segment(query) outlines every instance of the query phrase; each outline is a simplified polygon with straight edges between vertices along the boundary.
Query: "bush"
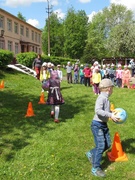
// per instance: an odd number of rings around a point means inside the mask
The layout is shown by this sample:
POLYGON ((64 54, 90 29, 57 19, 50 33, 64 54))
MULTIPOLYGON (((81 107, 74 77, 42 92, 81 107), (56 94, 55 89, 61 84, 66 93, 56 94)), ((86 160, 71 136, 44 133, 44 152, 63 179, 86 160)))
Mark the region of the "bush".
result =
POLYGON ((0 68, 4 68, 10 63, 11 63, 14 57, 13 53, 11 51, 0 49, 0 68))
MULTIPOLYGON (((26 52, 24 53, 20 53, 16 55, 17 62, 23 65, 31 68, 32 66, 33 60, 37 57, 37 53, 33 52, 26 52)), ((52 56, 42 55, 41 57, 44 63, 45 62, 50 62, 54 64, 55 66, 59 64, 62 65, 67 65, 67 62, 70 61, 71 63, 75 63, 75 60, 69 58, 59 57, 52 56)))
POLYGON ((33 60, 37 57, 37 53, 33 52, 26 52, 24 53, 20 53, 16 55, 17 62, 23 65, 31 68, 32 66, 33 60))

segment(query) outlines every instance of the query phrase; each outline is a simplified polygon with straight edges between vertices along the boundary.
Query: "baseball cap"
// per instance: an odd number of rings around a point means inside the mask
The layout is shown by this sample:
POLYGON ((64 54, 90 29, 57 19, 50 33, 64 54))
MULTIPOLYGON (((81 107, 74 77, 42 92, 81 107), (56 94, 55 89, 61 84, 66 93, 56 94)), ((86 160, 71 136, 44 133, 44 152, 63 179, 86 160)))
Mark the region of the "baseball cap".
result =
POLYGON ((113 87, 114 85, 110 79, 104 78, 106 79, 101 80, 100 85, 99 83, 99 88, 102 88, 113 87))

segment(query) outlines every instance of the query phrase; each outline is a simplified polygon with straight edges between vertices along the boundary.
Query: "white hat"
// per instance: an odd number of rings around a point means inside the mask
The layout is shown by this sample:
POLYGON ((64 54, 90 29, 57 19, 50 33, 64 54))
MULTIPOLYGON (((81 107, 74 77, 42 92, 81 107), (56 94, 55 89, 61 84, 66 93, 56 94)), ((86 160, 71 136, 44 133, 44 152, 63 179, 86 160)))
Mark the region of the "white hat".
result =
POLYGON ((114 67, 114 64, 112 62, 111 67, 114 67))
POLYGON ((105 64, 101 66, 104 68, 107 66, 105 64))
POLYGON ((66 63, 69 65, 70 63, 71 62, 66 63))
POLYGON ((121 64, 118 64, 118 67, 121 67, 121 64))
POLYGON ((129 66, 125 65, 124 64, 124 68, 127 68, 129 66))
POLYGON ((45 66, 47 66, 47 63, 45 61, 42 65, 42 67, 45 66))
POLYGON ((98 65, 98 61, 96 61, 95 60, 94 65, 98 65))
POLYGON ((51 62, 48 62, 47 66, 51 66, 51 62))
POLYGON ((83 64, 81 64, 80 67, 83 67, 83 64))

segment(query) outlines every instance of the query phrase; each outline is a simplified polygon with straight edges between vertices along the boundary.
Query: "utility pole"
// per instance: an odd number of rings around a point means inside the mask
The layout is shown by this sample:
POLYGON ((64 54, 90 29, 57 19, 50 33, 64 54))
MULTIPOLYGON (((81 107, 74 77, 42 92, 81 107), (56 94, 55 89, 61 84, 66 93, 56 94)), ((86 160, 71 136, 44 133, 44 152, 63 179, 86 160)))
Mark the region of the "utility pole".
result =
POLYGON ((52 13, 51 8, 52 10, 52 5, 50 8, 49 1, 50 0, 47 0, 48 4, 47 11, 46 11, 48 14, 48 56, 50 56, 50 14, 52 13))

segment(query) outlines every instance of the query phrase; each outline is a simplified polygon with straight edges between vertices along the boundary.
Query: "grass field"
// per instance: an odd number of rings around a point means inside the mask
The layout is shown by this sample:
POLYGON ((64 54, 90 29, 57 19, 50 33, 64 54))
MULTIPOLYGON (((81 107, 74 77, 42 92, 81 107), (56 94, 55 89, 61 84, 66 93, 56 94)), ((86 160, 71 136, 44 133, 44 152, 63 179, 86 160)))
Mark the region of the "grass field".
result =
MULTIPOLYGON (((5 88, 0 91, 0 179, 3 180, 80 180, 94 180, 99 178, 92 176, 90 171, 91 169, 91 165, 85 156, 85 152, 94 147, 93 137, 89 127, 94 114, 94 105, 97 96, 93 94, 92 89, 79 84, 67 84, 66 80, 61 83, 62 94, 65 100, 65 104, 61 106, 60 113, 60 124, 55 124, 50 117, 50 106, 38 104, 41 93, 41 85, 39 81, 32 77, 18 72, 10 70, 11 71, 0 71, 0 81, 4 79, 5 88), (29 101, 32 103, 35 116, 31 117, 25 117, 29 101)), ((114 92, 110 98, 110 101, 117 107, 123 107, 128 112, 128 119, 124 124, 118 125, 109 120, 108 124, 110 129, 112 143, 114 138, 114 135, 117 131, 119 134, 123 150, 126 154, 129 160, 125 162, 110 162, 105 153, 104 155, 102 163, 103 170, 105 170, 107 175, 107 180, 135 180, 135 124, 135 90, 124 88, 125 89, 114 88, 114 92)), ((45 100, 47 95, 45 91, 45 100)))

